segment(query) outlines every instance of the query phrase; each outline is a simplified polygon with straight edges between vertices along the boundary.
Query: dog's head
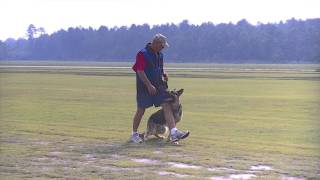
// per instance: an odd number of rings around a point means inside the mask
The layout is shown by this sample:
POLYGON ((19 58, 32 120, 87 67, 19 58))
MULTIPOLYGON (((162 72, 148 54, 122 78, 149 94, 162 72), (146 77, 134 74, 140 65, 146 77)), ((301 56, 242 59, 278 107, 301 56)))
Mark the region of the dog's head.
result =
POLYGON ((174 105, 177 105, 177 107, 180 103, 180 96, 183 94, 184 90, 185 89, 175 90, 175 89, 169 92, 169 93, 172 99, 170 102, 174 105))
POLYGON ((184 89, 182 89, 178 90, 178 91, 174 89, 175 90, 170 91, 170 94, 176 95, 176 96, 180 97, 184 91, 184 89))

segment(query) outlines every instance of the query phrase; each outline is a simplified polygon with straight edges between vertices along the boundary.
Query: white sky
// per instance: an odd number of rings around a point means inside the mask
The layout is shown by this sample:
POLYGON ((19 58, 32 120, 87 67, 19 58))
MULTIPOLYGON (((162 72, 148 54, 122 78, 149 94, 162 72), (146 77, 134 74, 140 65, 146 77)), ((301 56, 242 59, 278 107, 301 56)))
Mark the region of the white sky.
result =
POLYGON ((320 0, 0 0, 0 40, 4 40, 10 37, 14 38, 23 37, 29 24, 33 24, 37 27, 44 27, 46 31, 50 34, 60 29, 65 29, 78 26, 98 28, 102 25, 110 27, 135 24, 139 25, 145 23, 152 25, 159 24, 172 23, 177 24, 186 18, 191 24, 200 24, 203 22, 211 22, 215 24, 224 22, 226 23, 230 22, 235 23, 244 18, 254 25, 258 22, 267 23, 277 23, 282 20, 284 21, 293 17, 297 19, 320 18, 320 0))

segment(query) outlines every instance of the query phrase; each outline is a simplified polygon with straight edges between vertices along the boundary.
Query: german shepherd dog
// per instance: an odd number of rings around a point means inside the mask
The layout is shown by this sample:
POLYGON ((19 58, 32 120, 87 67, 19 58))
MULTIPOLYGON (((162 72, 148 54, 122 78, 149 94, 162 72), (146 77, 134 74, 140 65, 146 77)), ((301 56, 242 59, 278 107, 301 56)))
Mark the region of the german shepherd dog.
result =
MULTIPOLYGON (((147 140, 149 136, 153 135, 160 139, 164 139, 167 135, 167 140, 170 141, 170 132, 167 124, 165 118, 163 109, 160 109, 149 117, 147 124, 147 128, 144 134, 143 140, 147 140)), ((176 125, 179 121, 181 121, 183 114, 182 110, 182 106, 179 99, 182 94, 184 90, 185 89, 181 89, 177 91, 176 90, 170 91, 169 92, 170 95, 172 99, 168 102, 170 103, 176 125)))

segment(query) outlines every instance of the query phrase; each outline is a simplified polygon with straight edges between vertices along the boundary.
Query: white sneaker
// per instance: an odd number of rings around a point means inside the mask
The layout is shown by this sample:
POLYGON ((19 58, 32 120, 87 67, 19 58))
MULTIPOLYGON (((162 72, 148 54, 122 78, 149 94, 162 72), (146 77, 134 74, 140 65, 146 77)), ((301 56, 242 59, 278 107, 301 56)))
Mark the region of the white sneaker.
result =
POLYGON ((139 134, 138 133, 134 133, 134 135, 133 133, 130 139, 130 142, 137 143, 142 143, 143 141, 139 136, 139 134))
POLYGON ((188 131, 184 132, 179 130, 176 130, 175 133, 171 134, 171 140, 172 142, 176 142, 180 140, 181 139, 183 139, 189 136, 190 132, 188 131))

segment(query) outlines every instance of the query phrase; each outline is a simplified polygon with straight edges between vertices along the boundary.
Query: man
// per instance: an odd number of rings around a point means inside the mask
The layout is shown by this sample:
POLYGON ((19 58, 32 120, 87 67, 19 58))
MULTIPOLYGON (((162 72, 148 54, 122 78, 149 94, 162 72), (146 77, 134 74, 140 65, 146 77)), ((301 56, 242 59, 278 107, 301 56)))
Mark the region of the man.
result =
POLYGON ((148 43, 145 48, 141 50, 137 53, 135 65, 131 68, 136 72, 137 106, 137 110, 134 116, 133 121, 133 129, 131 137, 131 141, 135 143, 142 143, 143 141, 139 136, 137 131, 142 118, 145 112, 145 109, 153 106, 157 107, 161 106, 164 111, 164 115, 167 124, 171 132, 171 138, 173 142, 176 142, 187 137, 189 134, 189 132, 183 132, 177 129, 175 123, 172 110, 168 101, 170 97, 166 90, 167 88, 166 83, 162 80, 168 81, 168 75, 164 72, 163 67, 163 55, 161 51, 164 47, 169 47, 165 36, 161 34, 156 34, 153 38, 151 43, 148 43))

